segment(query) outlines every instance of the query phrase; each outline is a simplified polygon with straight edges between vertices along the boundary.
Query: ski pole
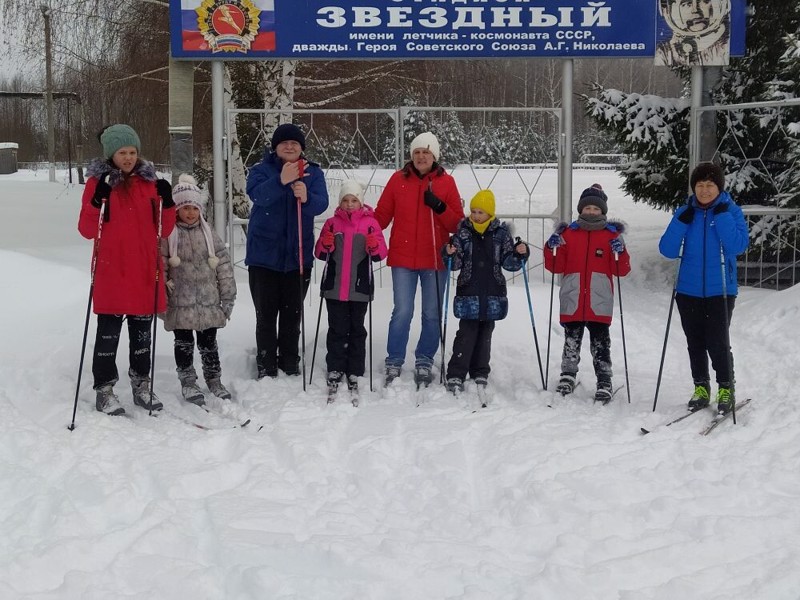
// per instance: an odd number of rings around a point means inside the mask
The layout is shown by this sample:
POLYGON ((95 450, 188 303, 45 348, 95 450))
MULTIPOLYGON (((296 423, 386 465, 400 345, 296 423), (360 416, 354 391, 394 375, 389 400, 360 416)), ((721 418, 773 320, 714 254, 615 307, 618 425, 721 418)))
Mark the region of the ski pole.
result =
POLYGON ((79 363, 75 396, 71 424, 67 427, 72 432, 75 428, 75 423, 78 399, 85 354, 93 295, 95 275, 100 241, 107 200, 104 200, 101 204, 100 212, 98 222, 97 234, 94 241, 90 271, 90 283, 84 328, 79 363))
MULTIPOLYGON (((552 315, 554 295, 555 267, 555 261, 557 250, 557 246, 551 249, 554 263, 551 279, 549 309, 548 333, 547 340, 546 365, 545 382, 549 380, 549 367, 551 342, 552 324, 552 315)), ((547 389, 545 384, 545 390, 547 389)))
MULTIPOLYGON (((529 310, 530 319, 533 333, 538 364, 543 387, 543 391, 547 389, 547 387, 544 372, 542 365, 537 333, 536 331, 529 285, 527 269, 527 259, 523 259, 522 264, 523 276, 526 292, 529 310)), ((517 244, 521 243, 521 238, 517 237, 516 242, 517 244)))
POLYGON ((442 344, 441 375, 442 382, 444 382, 445 366, 445 354, 446 334, 448 315, 449 293, 449 288, 451 276, 452 262, 452 255, 450 255, 447 260, 447 278, 445 282, 444 295, 444 307, 442 311, 443 317, 442 344))
MULTIPOLYGON (((369 285, 370 293, 368 304, 368 324, 369 328, 368 333, 369 359, 369 370, 370 392, 373 392, 373 350, 372 327, 372 307, 374 296, 374 263, 371 256, 370 259, 369 285)), ((369 234, 373 231, 372 227, 369 228, 369 234)))
POLYGON ((623 308, 621 286, 621 282, 619 272, 619 253, 615 252, 615 257, 616 267, 617 289, 620 311, 620 320, 622 336, 623 352, 627 398, 630 405, 630 390, 628 364, 627 360, 626 341, 624 323, 623 308))
MULTIPOLYGON (((436 286, 438 318, 439 333, 442 355, 442 363, 444 363, 445 343, 442 322, 443 317, 442 312, 442 300, 441 288, 437 269, 439 260, 436 241, 436 233, 434 215, 432 208, 430 211, 430 217, 432 237, 433 261, 433 275, 435 279, 436 286)), ((444 384, 444 371, 440 372, 440 383, 444 384)), ((432 180, 428 181, 428 191, 432 192, 432 180)))
POLYGON ((729 330, 730 324, 727 293, 727 287, 725 263, 725 255, 723 246, 720 243, 721 268, 723 299, 723 305, 725 320, 725 333, 726 353, 727 373, 730 386, 732 401, 731 408, 733 424, 736 425, 736 407, 735 384, 732 369, 732 353, 730 347, 730 334, 729 330))
POLYGON ((662 377, 666 351, 675 299, 677 291, 678 277, 680 270, 682 259, 682 249, 681 249, 675 274, 675 279, 672 291, 666 328, 660 362, 652 411, 655 412, 662 377))
MULTIPOLYGON (((304 257, 303 242, 302 219, 302 203, 300 197, 296 195, 297 213, 298 241, 300 286, 299 287, 301 328, 301 354, 303 391, 306 392, 306 375, 305 352, 305 334, 304 311, 304 257)), ((303 159, 298 159, 298 181, 302 180, 304 173, 304 164, 303 159)))
MULTIPOLYGON (((318 339, 324 296, 324 292, 322 285, 326 278, 329 263, 330 251, 326 255, 325 263, 322 274, 320 284, 320 291, 319 295, 320 299, 320 304, 319 308, 314 340, 311 365, 309 374, 308 383, 310 385, 312 381, 314 369, 316 351, 317 349, 318 339)), ((331 224, 331 232, 334 230, 331 224)))
POLYGON ((158 324, 157 314, 158 310, 159 286, 161 271, 161 260, 160 247, 162 228, 163 202, 158 198, 157 219, 156 254, 155 285, 153 315, 151 349, 151 366, 149 388, 149 405, 148 414, 152 416, 152 411, 154 392, 155 358, 156 346, 156 336, 158 324))

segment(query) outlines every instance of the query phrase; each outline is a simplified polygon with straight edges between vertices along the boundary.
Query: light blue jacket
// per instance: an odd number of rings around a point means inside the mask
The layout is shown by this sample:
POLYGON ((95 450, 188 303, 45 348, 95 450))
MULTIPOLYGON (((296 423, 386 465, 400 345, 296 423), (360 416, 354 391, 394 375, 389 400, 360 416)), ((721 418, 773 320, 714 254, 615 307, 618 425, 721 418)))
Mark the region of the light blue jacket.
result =
POLYGON ((749 234, 741 208, 737 206, 728 193, 724 191, 709 205, 702 209, 694 195, 690 197, 688 203, 678 208, 660 240, 659 250, 667 259, 682 258, 675 291, 690 296, 703 298, 723 295, 736 296, 738 292, 736 258, 748 248, 749 234), (694 215, 691 223, 687 225, 677 218, 690 207, 694 207, 694 215), (716 215, 714 211, 720 204, 726 204, 728 209, 716 215), (722 278, 724 256, 725 285, 722 278))

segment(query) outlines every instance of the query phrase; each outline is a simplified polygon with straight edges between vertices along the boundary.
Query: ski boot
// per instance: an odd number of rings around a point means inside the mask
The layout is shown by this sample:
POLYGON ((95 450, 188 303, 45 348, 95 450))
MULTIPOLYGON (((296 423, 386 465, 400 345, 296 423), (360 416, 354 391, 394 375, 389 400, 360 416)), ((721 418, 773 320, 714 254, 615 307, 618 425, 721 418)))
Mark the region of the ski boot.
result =
POLYGON ((690 412, 695 412, 709 406, 710 402, 709 390, 710 388, 709 383, 705 382, 697 383, 695 385, 694 391, 688 403, 688 408, 690 412))
POLYGON ((560 393, 563 396, 570 394, 574 391, 577 382, 576 379, 575 374, 567 373, 562 373, 559 381, 556 387, 556 392, 560 393))
POLYGON ((612 401, 613 394, 612 381, 603 379, 604 380, 598 380, 596 388, 596 392, 594 398, 594 402, 600 402, 605 405, 612 401))
POLYGON ((121 405, 117 397, 113 392, 113 387, 110 383, 96 388, 96 410, 112 416, 117 416, 125 414, 125 410, 121 405))
POLYGON ((197 379, 195 369, 191 368, 190 369, 178 370, 179 379, 181 383, 181 391, 184 401, 194 404, 198 406, 203 406, 205 403, 204 395, 196 383, 197 379))
POLYGON ((327 379, 328 390, 327 403, 331 404, 335 402, 337 391, 338 393, 338 387, 343 377, 343 373, 338 371, 329 371, 327 379))
POLYGON ((464 382, 462 378, 456 377, 448 378, 446 384, 447 390, 456 396, 464 391, 464 382))
POLYGON ((733 409, 734 401, 734 396, 730 388, 726 387, 719 387, 718 392, 716 397, 718 414, 723 415, 729 413, 733 409))
POLYGON ((225 400, 231 400, 232 396, 230 392, 221 382, 221 379, 218 377, 215 377, 206 379, 206 383, 208 387, 212 394, 218 398, 225 400))
POLYGON ((155 412, 159 411, 163 409, 163 405, 155 394, 150 392, 150 380, 149 376, 143 377, 129 371, 134 404, 148 410, 155 412))
POLYGON ((418 390, 422 388, 426 388, 433 382, 433 377, 432 370, 430 366, 419 366, 415 368, 414 379, 416 385, 418 390))
POLYGON ((400 376, 401 368, 398 366, 390 365, 386 367, 385 372, 385 376, 384 387, 388 387, 392 381, 400 376))
POLYGON ((359 397, 358 376, 352 374, 347 376, 347 386, 350 393, 351 402, 354 407, 358 407, 359 403, 359 397))

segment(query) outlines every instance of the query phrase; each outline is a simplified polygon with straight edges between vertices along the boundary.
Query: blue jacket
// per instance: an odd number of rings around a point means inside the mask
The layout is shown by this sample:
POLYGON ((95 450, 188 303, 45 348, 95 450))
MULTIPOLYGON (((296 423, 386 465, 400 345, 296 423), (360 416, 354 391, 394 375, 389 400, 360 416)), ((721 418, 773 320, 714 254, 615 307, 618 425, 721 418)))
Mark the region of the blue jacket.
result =
POLYGON ((701 208, 693 194, 687 204, 678 208, 660 240, 659 249, 662 255, 668 258, 681 258, 676 292, 695 297, 723 296, 723 291, 729 296, 735 296, 738 291, 736 257, 745 251, 749 242, 749 234, 741 208, 737 206, 728 193, 723 191, 707 208, 701 208), (689 226, 677 219, 691 205, 695 210, 693 219, 689 226), (728 204, 728 210, 719 214, 714 214, 714 209, 721 204, 728 204), (723 289, 721 251, 724 255, 725 288, 723 289))
MULTIPOLYGON (((247 193, 253 203, 247 235, 246 265, 262 267, 283 273, 299 270, 299 249, 297 215, 297 202, 290 186, 281 184, 280 177, 283 161, 272 151, 258 164, 251 168, 247 180, 247 193)), ((314 217, 321 214, 327 209, 329 201, 323 173, 318 164, 306 161, 304 181, 306 185, 308 201, 301 207, 302 223, 304 267, 309 270, 313 262, 314 232, 314 217)))

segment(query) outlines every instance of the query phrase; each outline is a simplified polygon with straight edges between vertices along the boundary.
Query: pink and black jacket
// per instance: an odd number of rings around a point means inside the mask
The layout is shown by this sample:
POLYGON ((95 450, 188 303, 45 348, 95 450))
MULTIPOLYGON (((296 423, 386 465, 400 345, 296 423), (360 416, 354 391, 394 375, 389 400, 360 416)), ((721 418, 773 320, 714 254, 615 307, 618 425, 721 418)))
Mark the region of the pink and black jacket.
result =
POLYGON ((325 275, 321 284, 322 296, 327 299, 345 301, 367 302, 371 299, 374 288, 370 266, 370 260, 377 261, 383 260, 387 254, 387 247, 381 229, 371 207, 364 205, 360 210, 349 212, 337 207, 333 217, 326 220, 322 230, 333 230, 335 237, 334 249, 329 253, 318 238, 313 252, 317 258, 327 261, 325 275), (366 247, 366 237, 370 232, 376 235, 378 242, 377 250, 370 255, 366 247))

